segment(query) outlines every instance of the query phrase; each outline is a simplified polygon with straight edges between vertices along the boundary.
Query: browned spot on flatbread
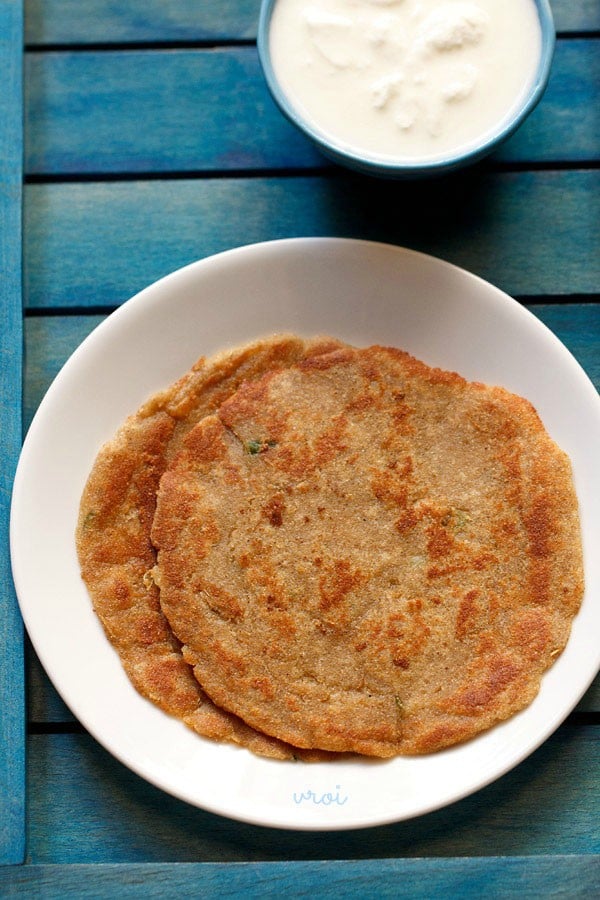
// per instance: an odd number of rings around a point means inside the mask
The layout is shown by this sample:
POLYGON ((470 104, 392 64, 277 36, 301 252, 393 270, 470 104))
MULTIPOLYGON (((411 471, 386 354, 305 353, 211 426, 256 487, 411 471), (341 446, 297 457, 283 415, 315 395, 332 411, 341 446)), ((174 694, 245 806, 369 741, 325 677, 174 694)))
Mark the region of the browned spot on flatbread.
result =
POLYGON ((367 576, 358 569, 354 568, 347 559, 336 559, 324 572, 321 568, 318 580, 319 602, 320 609, 327 612, 340 606, 351 592, 364 584, 367 576))
POLYGON ((480 590, 473 589, 466 592, 459 604, 455 628, 455 635, 456 639, 461 640, 468 636, 476 627, 480 611, 480 606, 479 604, 480 590))
POLYGON ((449 556, 452 552, 456 543, 453 538, 443 526, 438 522, 432 522, 426 529, 427 537, 427 548, 430 558, 437 559, 449 556))
POLYGON ((444 709, 455 714, 471 716, 480 715, 482 710, 487 710, 498 700, 498 696, 516 681, 523 670, 510 658, 501 654, 494 654, 484 662, 483 671, 479 677, 475 676, 473 680, 469 679, 468 684, 451 697, 444 705, 444 709))
POLYGON ((285 499, 283 493, 277 493, 269 499, 263 508, 263 513, 273 527, 280 527, 283 522, 283 516, 285 508, 285 499))

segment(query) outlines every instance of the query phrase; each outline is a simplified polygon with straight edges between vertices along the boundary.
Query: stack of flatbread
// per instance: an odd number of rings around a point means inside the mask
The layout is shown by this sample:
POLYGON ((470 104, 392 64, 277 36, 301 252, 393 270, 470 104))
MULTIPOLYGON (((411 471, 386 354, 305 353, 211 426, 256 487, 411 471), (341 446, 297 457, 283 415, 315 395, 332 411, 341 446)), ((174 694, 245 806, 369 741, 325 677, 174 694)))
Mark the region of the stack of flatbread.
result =
POLYGON ((550 439, 531 403, 501 388, 469 382, 457 374, 435 369, 396 349, 377 347, 358 349, 329 338, 306 340, 283 334, 200 361, 174 385, 147 401, 100 451, 82 497, 76 542, 83 576, 99 618, 128 675, 141 694, 206 738, 239 744, 260 755, 280 759, 330 759, 343 752, 379 757, 433 752, 471 738, 526 707, 537 694, 542 676, 564 648, 584 590, 577 501, 568 458, 550 439))

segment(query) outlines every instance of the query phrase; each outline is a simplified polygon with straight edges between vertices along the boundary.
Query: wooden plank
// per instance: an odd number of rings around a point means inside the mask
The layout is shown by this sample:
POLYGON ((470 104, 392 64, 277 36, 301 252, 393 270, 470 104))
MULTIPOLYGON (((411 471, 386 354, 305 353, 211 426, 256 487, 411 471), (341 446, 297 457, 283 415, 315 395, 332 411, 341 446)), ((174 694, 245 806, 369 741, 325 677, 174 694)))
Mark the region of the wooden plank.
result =
POLYGON ((26 40, 28 44, 74 44, 134 42, 209 41, 255 39, 259 12, 260 0, 219 0, 215 2, 199 2, 195 0, 178 0, 174 3, 163 0, 128 0, 127 4, 110 0, 26 0, 26 40))
POLYGON ((512 295, 544 296, 597 295, 600 278, 600 170, 507 173, 495 175, 476 173, 419 184, 390 183, 350 176, 200 180, 28 185, 26 189, 26 223, 25 246, 26 302, 29 308, 76 308, 117 305, 154 280, 187 263, 243 243, 295 236, 326 235, 375 239, 419 249, 455 263, 487 279, 512 295))
POLYGON ((550 0, 550 4, 554 17, 554 24, 558 32, 570 32, 598 31, 600 27, 600 5, 597 0, 550 0))
POLYGON ((600 711, 600 676, 597 676, 595 680, 586 693, 578 705, 577 711, 587 713, 600 711))
POLYGON ((0 307, 0 531, 0 644, 3 661, 0 666, 0 864, 19 863, 24 859, 25 816, 24 769, 24 700, 23 629, 12 584, 8 540, 11 488, 21 441, 21 374, 22 352, 21 245, 22 147, 22 5, 20 0, 0 0, 0 71, 3 75, 0 93, 0 279, 2 300, 0 307))
POLYGON ((596 31, 600 30, 600 4, 595 0, 550 0, 557 32, 575 32, 596 31))
MULTIPOLYGON (((26 170, 29 175, 152 172, 199 172, 322 167, 328 164, 309 141, 281 115, 269 94, 254 46, 211 50, 91 52, 68 52, 28 55, 26 62, 26 107, 27 113, 26 170)), ((600 105, 600 57, 594 40, 577 40, 559 43, 547 92, 534 113, 494 157, 503 162, 543 161, 554 162, 591 160, 600 158, 596 117, 589 112, 600 105)))
MULTIPOLYGON (((166 3, 162 0, 130 0, 126 3, 118 3, 113 0, 26 0, 26 39, 29 44, 75 43, 79 44, 118 42, 225 40, 253 39, 256 35, 260 0, 221 0, 217 3, 200 3, 196 0, 180 0, 176 3, 166 3)), ((557 31, 591 31, 600 29, 600 7, 596 0, 551 0, 557 31)))
POLYGON ((29 642, 26 640, 26 672, 27 694, 27 720, 30 727, 42 726, 59 723, 63 724, 76 722, 73 715, 64 703, 50 681, 29 642))
POLYGON ((256 827, 216 816, 170 797, 124 768, 87 734, 31 735, 29 742, 29 861, 36 864, 61 863, 236 861, 458 856, 526 855, 600 853, 598 827, 600 804, 597 785, 600 750, 600 727, 565 725, 516 769, 477 793, 453 805, 406 823, 339 833, 292 832, 256 827))
POLYGON ((205 171, 285 167, 290 164, 313 167, 323 161, 305 138, 283 118, 269 95, 254 46, 215 50, 139 51, 33 54, 26 59, 27 113, 26 170, 29 174, 52 173, 205 171))
POLYGON ((597 856, 583 855, 552 857, 524 857, 464 859, 415 859, 331 860, 286 862, 243 863, 226 866, 216 863, 204 863, 56 866, 28 866, 19 870, 0 872, 0 888, 4 885, 10 896, 42 896, 47 900, 61 900, 65 897, 89 898, 101 896, 117 896, 123 900, 130 898, 162 898, 166 896, 189 895, 205 898, 245 897, 263 900, 315 896, 321 898, 356 897, 362 900, 403 897, 407 900, 429 900, 434 896, 513 900, 595 897, 600 889, 600 862, 597 856))
POLYGON ((600 156, 599 117, 593 112, 600 107, 600 57, 597 40, 586 41, 572 40, 557 43, 548 86, 539 104, 525 122, 492 159, 510 163, 536 161, 550 163, 565 161, 573 162, 597 160, 600 156))

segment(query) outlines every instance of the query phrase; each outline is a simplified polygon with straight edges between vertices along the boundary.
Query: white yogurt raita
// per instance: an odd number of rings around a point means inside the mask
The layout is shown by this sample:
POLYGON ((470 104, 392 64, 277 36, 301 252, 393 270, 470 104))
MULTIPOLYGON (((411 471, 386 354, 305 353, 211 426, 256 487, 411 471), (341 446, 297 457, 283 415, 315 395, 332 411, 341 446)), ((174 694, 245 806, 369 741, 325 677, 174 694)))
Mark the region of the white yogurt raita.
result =
POLYGON ((364 153, 381 160, 416 162, 441 160, 478 144, 512 116, 535 77, 541 53, 541 30, 534 0, 277 0, 270 23, 269 44, 273 72, 292 106, 307 124, 346 151, 364 153))

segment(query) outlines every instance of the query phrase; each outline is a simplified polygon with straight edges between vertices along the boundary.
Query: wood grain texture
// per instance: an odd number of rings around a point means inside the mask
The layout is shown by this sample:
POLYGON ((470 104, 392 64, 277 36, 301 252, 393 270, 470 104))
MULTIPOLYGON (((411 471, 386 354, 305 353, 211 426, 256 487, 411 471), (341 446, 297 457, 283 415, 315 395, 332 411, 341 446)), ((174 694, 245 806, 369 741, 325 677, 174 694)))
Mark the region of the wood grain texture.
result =
POLYGON ((61 723, 75 723, 74 717, 57 692, 44 670, 35 652, 27 639, 25 649, 27 694, 27 718, 28 726, 33 728, 61 723))
MULTIPOLYGON (((26 41, 31 44, 118 42, 227 40, 255 38, 260 0, 221 0, 217 3, 194 0, 180 0, 176 3, 167 3, 163 0, 130 0, 126 3, 109 0, 26 0, 26 41)), ((600 29, 600 7, 596 0, 550 0, 558 32, 600 29)))
POLYGON ((600 30, 600 4, 595 0, 549 0, 553 12, 556 30, 560 32, 575 32, 596 31, 600 30))
POLYGON ((589 40, 558 41, 553 61, 548 85, 540 103, 514 135, 491 159, 508 163, 533 162, 553 163, 568 160, 572 164, 583 161, 598 160, 600 152, 598 137, 600 126, 600 57, 598 40, 589 40))
POLYGON ((0 95, 0 457, 0 644, 2 659, 0 666, 0 864, 22 862, 24 855, 25 814, 24 769, 24 679, 21 621, 12 584, 8 540, 11 488, 21 442, 21 374, 22 352, 21 255, 22 141, 22 81, 21 74, 22 6, 20 0, 0 0, 0 71, 3 75, 0 95))
POLYGON ((366 861, 341 860, 256 863, 240 863, 225 867, 217 863, 84 865, 75 867, 38 865, 0 873, 0 888, 6 889, 9 896, 42 896, 47 900, 61 900, 65 897, 90 898, 101 896, 117 896, 123 900, 131 898, 161 898, 178 895, 208 898, 246 897, 252 899, 316 897, 323 898, 355 897, 361 900, 395 898, 410 900, 430 900, 435 896, 486 898, 492 900, 537 900, 541 898, 586 898, 597 896, 600 889, 600 861, 596 855, 553 856, 543 858, 527 857, 472 859, 377 859, 366 861))
POLYGON ((242 178, 134 182, 30 185, 26 186, 25 295, 27 307, 39 309, 116 306, 156 279, 188 263, 244 243, 296 236, 334 236, 373 239, 418 249, 451 261, 485 278, 512 295, 545 296, 597 295, 600 278, 600 170, 507 173, 493 175, 477 172, 416 185, 379 182, 339 173, 334 177, 242 178))
MULTIPOLYGON (((283 117, 270 97, 254 47, 232 47, 215 50, 67 52, 28 55, 26 62, 26 173, 38 175, 140 172, 201 172, 299 168, 309 169, 327 164, 309 141, 283 117)), ((532 115, 492 159, 512 163, 532 160, 550 162, 598 160, 600 151, 597 139, 600 103, 600 56, 595 39, 558 42, 548 89, 532 115)))
POLYGON ((295 128, 284 119, 271 98, 260 69, 255 47, 237 47, 214 50, 182 50, 33 54, 26 59, 27 111, 26 170, 29 174, 52 173, 200 171, 273 168, 284 168, 290 164, 311 167, 323 163, 319 155, 295 128))
POLYGON ((256 34, 260 0, 219 0, 215 2, 200 2, 196 0, 178 0, 172 3, 161 0, 129 0, 125 3, 112 0, 26 0, 26 39, 29 44, 132 42, 209 41, 252 39, 256 34))
POLYGON ((347 832, 291 832, 243 824, 205 812, 166 795, 119 764, 87 734, 33 735, 29 740, 29 803, 28 862, 66 864, 121 862, 257 861, 262 860, 363 859, 385 857, 466 857, 600 853, 600 839, 597 826, 600 804, 597 789, 597 773, 600 762, 600 727, 574 726, 564 726, 517 768, 479 792, 444 809, 404 823, 347 832))

